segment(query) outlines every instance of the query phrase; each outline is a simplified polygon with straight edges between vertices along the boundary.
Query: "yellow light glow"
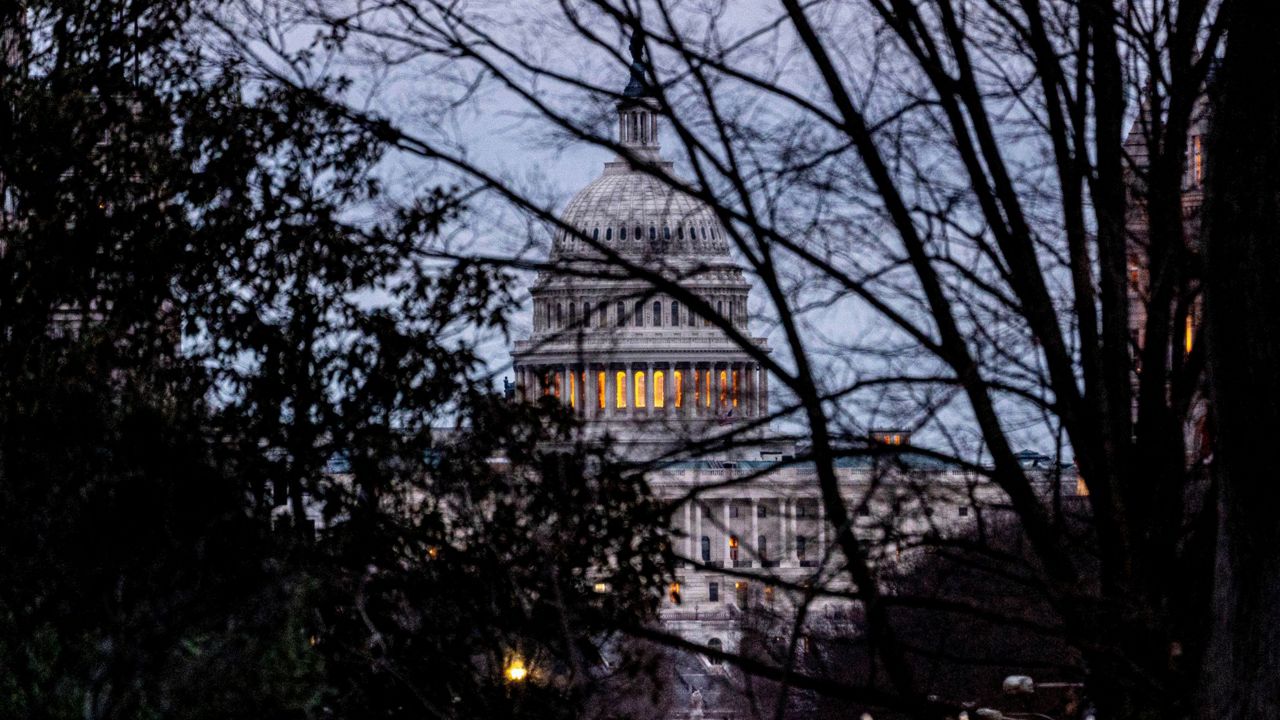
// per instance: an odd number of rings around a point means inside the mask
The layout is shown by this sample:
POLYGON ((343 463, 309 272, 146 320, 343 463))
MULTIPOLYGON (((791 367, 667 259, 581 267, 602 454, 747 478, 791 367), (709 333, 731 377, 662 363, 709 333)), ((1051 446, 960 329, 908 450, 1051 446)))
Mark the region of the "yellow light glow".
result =
POLYGON ((1185 321, 1185 327, 1184 348, 1185 352, 1189 354, 1192 350, 1194 341, 1194 324, 1192 315, 1189 312, 1185 321))
POLYGON ((1085 497, 1089 495, 1089 490, 1082 476, 1078 476, 1076 486, 1076 495, 1078 496, 1085 497))
POLYGON ((645 375, 645 371, 636 371, 634 374, 635 388, 634 407, 638 408, 642 408, 646 407, 645 375))
POLYGON ((712 403, 711 370, 706 370, 704 377, 704 386, 703 384, 705 399, 705 407, 710 408, 712 403))
POLYGON ((598 405, 601 410, 605 409, 607 404, 606 387, 606 373, 603 371, 598 371, 597 384, 598 405))
POLYGON ((653 408, 665 408, 665 372, 660 370, 653 373, 653 408))
POLYGON ((617 371, 615 379, 616 401, 616 408, 627 408, 626 380, 627 376, 625 371, 617 371))
POLYGON ((732 373, 732 405, 737 408, 739 401, 739 371, 735 370, 732 373))
POLYGON ((671 602, 676 604, 680 603, 680 593, 681 587, 679 582, 672 582, 669 588, 669 595, 671 602))
POLYGON ((721 370, 719 376, 719 402, 721 407, 725 406, 728 402, 728 382, 727 371, 721 370))
POLYGON ((593 588, 596 593, 604 593, 608 591, 608 585, 603 582, 596 582, 593 588))
POLYGON ((513 658, 506 667, 505 671, 505 675, 508 680, 514 682, 521 682, 527 678, 528 671, 523 662, 520 658, 513 658))
POLYGON ((576 408, 577 382, 576 373, 569 373, 569 406, 576 408))
POLYGON ((729 544, 730 548, 738 548, 739 544, 737 537, 732 534, 729 539, 729 544))
POLYGON ((680 409, 683 405, 683 375, 681 371, 677 370, 673 372, 673 380, 675 388, 674 406, 680 409))

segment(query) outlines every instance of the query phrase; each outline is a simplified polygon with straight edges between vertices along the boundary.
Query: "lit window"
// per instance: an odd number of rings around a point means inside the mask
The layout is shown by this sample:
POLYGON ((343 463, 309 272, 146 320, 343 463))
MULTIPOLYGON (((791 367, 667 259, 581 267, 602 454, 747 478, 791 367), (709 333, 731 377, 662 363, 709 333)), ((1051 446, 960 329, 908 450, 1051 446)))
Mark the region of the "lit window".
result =
POLYGON ((576 408, 576 398, 577 390, 576 373, 569 373, 569 405, 576 408))
POLYGON ((707 369, 704 373, 704 385, 705 407, 710 408, 711 404, 712 387, 711 386, 711 371, 707 369))
POLYGON ((646 407, 645 398, 646 398, 645 385, 645 371, 636 371, 634 374, 635 387, 634 398, 634 407, 641 408, 646 407))
POLYGON ((1189 354, 1192 350, 1194 341, 1194 320, 1192 314, 1188 313, 1185 320, 1184 339, 1184 347, 1185 353, 1189 354))
POLYGON ((625 371, 618 371, 615 376, 616 394, 616 408, 627 408, 627 403, 626 380, 627 376, 625 371))
POLYGON ((680 604, 680 592, 681 588, 679 582, 672 582, 669 587, 669 595, 670 601, 674 604, 680 604))
POLYGON ((721 407, 725 406, 728 402, 729 384, 727 371, 721 370, 719 374, 719 402, 721 407))
POLYGON ((731 535, 729 539, 729 545, 730 559, 735 562, 738 560, 739 543, 737 538, 735 535, 731 535))
POLYGON ((653 373, 653 408, 665 408, 665 372, 660 370, 653 373))
POLYGON ((677 409, 683 407, 683 373, 679 370, 675 370, 673 373, 674 395, 674 405, 677 409))
POLYGON ((739 401, 739 371, 735 369, 732 373, 732 405, 737 408, 739 401))
POLYGON ((603 371, 599 371, 597 378, 597 385, 598 405, 601 410, 605 409, 607 404, 606 389, 606 373, 603 371))
POLYGON ((560 398, 561 396, 562 382, 561 373, 552 373, 553 387, 553 393, 556 398, 560 398))
POLYGON ((767 604, 772 605, 774 601, 774 595, 775 593, 773 585, 767 585, 764 590, 764 599, 767 604))
POLYGON ((1076 495, 1079 496, 1084 497, 1089 495, 1089 490, 1083 476, 1078 476, 1076 486, 1076 495))
POLYGON ((603 593, 607 592, 609 588, 607 584, 602 582, 598 582, 594 584, 594 591, 597 593, 603 593))
POLYGON ((1202 143, 1202 136, 1196 135, 1193 139, 1193 164, 1194 182, 1197 186, 1203 183, 1204 175, 1204 157, 1202 143))

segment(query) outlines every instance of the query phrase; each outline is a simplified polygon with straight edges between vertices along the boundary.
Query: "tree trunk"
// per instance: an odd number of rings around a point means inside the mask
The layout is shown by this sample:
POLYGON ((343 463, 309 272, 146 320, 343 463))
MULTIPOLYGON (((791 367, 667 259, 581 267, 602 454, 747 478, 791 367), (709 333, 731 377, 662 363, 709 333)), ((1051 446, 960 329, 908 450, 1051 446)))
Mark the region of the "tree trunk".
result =
POLYGON ((1214 116, 1208 150, 1209 165, 1206 240, 1206 337, 1209 356, 1209 388, 1215 427, 1214 470, 1219 487, 1220 530, 1215 573, 1215 616, 1200 717, 1235 718, 1280 717, 1280 483, 1276 482, 1275 444, 1280 424, 1280 194, 1280 65, 1280 22, 1273 12, 1247 12, 1255 3, 1237 3, 1227 37, 1227 50, 1216 81, 1214 116))

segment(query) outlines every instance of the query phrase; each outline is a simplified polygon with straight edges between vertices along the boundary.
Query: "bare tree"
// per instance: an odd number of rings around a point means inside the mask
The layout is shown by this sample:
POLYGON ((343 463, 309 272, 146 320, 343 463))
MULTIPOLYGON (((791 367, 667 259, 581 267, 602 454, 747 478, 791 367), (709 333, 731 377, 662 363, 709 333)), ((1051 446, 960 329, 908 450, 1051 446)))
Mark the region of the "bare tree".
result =
MULTIPOLYGON (((889 615, 892 589, 882 584, 839 485, 835 464, 880 423, 910 428, 927 450, 984 476, 1002 492, 1029 546, 1036 587, 1083 664, 1089 694, 1109 717, 1204 716, 1216 701, 1204 691, 1218 528, 1234 527, 1242 502, 1256 513, 1272 506, 1271 498, 1225 494, 1221 518, 1208 465, 1219 439, 1205 419, 1199 204, 1205 190, 1202 170, 1207 81, 1225 40, 1228 1, 1108 2, 1101 0, 879 0, 766 4, 583 1, 504 9, 425 0, 394 0, 355 7, 318 1, 266 5, 297 26, 235 35, 237 50, 252 55, 266 80, 305 86, 319 75, 316 54, 327 53, 419 84, 361 85, 383 104, 317 92, 314 98, 379 131, 405 153, 449 168, 479 192, 579 239, 598 253, 608 271, 642 280, 703 314, 756 358, 784 389, 777 424, 803 436, 849 584, 865 616, 866 643, 899 706, 925 715, 947 709, 931 702, 889 615), (604 109, 620 99, 617 81, 629 64, 620 39, 642 27, 656 93, 688 181, 658 175, 714 207, 761 296, 752 314, 770 327, 778 349, 769 356, 664 268, 634 263, 578 229, 558 224, 553 206, 469 152, 467 137, 440 132, 448 118, 481 113, 491 89, 523 112, 523 131, 593 144, 625 155, 604 109), (1081 557, 1058 502, 1046 497, 1015 451, 1028 443, 1055 446, 1059 460, 1071 460, 1088 508, 1090 558, 1081 557), (385 103, 425 87, 437 112, 424 124, 385 103), (320 27, 323 44, 290 44, 320 27)), ((1274 712, 1272 648, 1263 644, 1246 672, 1230 673, 1242 717, 1274 712)), ((567 266, 542 265, 521 244, 470 248, 462 254, 501 264, 572 273, 567 266)), ((750 671, 805 682, 789 665, 738 659, 750 671)), ((1223 266, 1260 280, 1270 255, 1246 256, 1223 266)), ((1215 407, 1216 427, 1237 427, 1251 411, 1229 403, 1215 407)), ((826 691, 888 703, 886 696, 842 683, 809 683, 826 691)), ((1231 632, 1245 638, 1266 623, 1260 610, 1245 610, 1231 632)), ((252 28, 264 18, 257 5, 226 24, 252 28)), ((1243 356, 1270 374, 1267 354, 1243 356)), ((1274 566, 1272 552, 1257 553, 1260 571, 1274 566)), ((1273 139, 1266 123, 1242 125, 1273 139)))

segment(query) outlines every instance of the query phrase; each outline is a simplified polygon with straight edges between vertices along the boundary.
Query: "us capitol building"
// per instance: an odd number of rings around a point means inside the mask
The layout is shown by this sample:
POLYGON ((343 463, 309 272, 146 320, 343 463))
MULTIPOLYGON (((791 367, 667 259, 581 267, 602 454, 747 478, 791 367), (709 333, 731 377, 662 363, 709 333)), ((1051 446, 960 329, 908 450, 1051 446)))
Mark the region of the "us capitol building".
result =
MULTIPOLYGON (((617 107, 617 138, 625 152, 604 164, 602 173, 567 204, 551 246, 547 266, 532 284, 532 332, 513 347, 516 399, 526 403, 553 396, 577 415, 588 439, 609 436, 626 458, 650 464, 649 482, 656 495, 671 502, 676 551, 684 556, 659 617, 665 627, 689 640, 733 652, 738 646, 745 611, 765 607, 783 618, 799 599, 783 589, 841 581, 843 564, 829 548, 835 532, 824 522, 816 476, 811 466, 795 462, 793 445, 768 437, 769 377, 756 358, 769 352, 767 340, 749 335, 748 298, 751 287, 712 208, 673 187, 679 183, 660 150, 660 116, 637 51, 633 49, 632 77, 617 107), (626 262, 670 280, 707 303, 738 338, 632 272, 618 270, 626 262)), ((837 471, 860 534, 892 532, 895 537, 965 527, 975 515, 974 504, 991 492, 968 474, 922 460, 922 474, 901 472, 888 484, 879 462, 863 456, 839 460, 837 471), (927 481, 929 501, 924 503, 918 477, 927 481)), ((710 657, 682 664, 680 681, 706 699, 706 718, 733 717, 715 686, 732 682, 731 673, 710 657)), ((810 618, 847 611, 847 602, 810 605, 810 618)), ((875 544, 882 555, 898 553, 892 540, 875 544)), ((906 437, 893 432, 882 440, 902 444, 906 437)), ((701 716, 702 709, 676 713, 676 717, 701 716)))

